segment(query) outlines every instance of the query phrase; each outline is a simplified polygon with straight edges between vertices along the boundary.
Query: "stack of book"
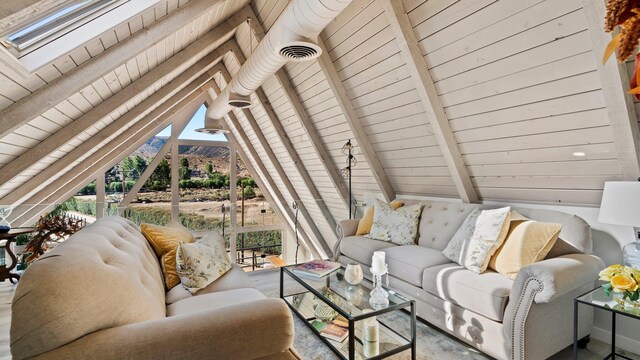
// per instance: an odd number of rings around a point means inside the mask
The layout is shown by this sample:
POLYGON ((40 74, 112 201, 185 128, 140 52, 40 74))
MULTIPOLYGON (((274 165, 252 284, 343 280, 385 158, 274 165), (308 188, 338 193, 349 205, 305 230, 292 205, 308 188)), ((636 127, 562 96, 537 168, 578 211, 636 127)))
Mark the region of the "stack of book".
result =
POLYGON ((311 323, 316 330, 324 337, 334 341, 341 342, 345 340, 349 333, 347 320, 342 317, 338 317, 330 323, 326 323, 319 320, 313 320, 311 323))
POLYGON ((336 262, 333 262, 325 260, 314 260, 294 267, 292 271, 297 275, 298 275, 315 279, 319 279, 340 268, 340 264, 336 262))

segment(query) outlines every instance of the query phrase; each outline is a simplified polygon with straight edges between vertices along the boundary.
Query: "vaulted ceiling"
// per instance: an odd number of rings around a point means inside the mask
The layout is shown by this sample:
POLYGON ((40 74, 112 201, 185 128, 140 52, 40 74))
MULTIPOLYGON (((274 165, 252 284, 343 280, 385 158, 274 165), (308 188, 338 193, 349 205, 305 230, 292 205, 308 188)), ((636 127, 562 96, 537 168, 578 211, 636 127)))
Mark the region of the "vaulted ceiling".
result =
MULTIPOLYGON (((317 60, 288 64, 252 95, 252 108, 230 112, 225 121, 240 154, 286 218, 292 217, 290 203, 297 200, 303 207, 301 226, 314 252, 327 254, 336 239, 335 222, 347 217, 348 194, 339 172, 347 163, 341 148, 349 138, 356 146, 357 165, 353 170, 354 197, 361 200, 366 192, 380 193, 388 199, 401 195, 451 197, 474 202, 487 200, 568 204, 598 206, 604 181, 638 177, 638 104, 624 94, 628 80, 627 69, 612 62, 602 65, 599 60, 608 37, 601 31, 602 5, 598 0, 533 0, 511 1, 485 0, 354 0, 322 33, 318 41, 324 52, 317 60)), ((167 0, 132 18, 25 78, 0 62, 0 204, 23 205, 18 213, 24 221, 31 220, 49 204, 61 202, 179 115, 192 112, 227 83, 288 4, 288 0, 167 0)))

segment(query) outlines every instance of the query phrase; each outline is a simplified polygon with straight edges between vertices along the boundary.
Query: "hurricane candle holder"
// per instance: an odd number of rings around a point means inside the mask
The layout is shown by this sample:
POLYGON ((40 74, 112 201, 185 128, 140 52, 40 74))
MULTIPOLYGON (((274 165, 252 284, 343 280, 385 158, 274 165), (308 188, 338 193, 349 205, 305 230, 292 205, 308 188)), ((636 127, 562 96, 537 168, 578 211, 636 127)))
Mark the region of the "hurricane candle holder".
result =
POLYGON ((385 263, 383 271, 374 271, 374 269, 371 270, 373 276, 374 288, 371 292, 369 301, 371 306, 375 309, 382 309, 388 307, 389 303, 388 292, 382 288, 383 275, 387 275, 386 282, 387 287, 388 285, 388 268, 385 263))

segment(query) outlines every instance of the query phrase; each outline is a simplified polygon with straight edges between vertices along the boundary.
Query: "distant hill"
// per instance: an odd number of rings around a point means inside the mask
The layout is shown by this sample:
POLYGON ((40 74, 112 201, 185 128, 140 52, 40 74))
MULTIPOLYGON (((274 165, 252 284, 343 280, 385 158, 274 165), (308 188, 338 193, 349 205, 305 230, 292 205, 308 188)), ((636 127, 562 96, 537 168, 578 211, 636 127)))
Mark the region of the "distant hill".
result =
MULTIPOLYGON (((223 173, 228 173, 229 169, 228 164, 230 153, 229 148, 223 147, 212 147, 184 145, 179 147, 181 157, 186 157, 191 167, 204 173, 204 167, 207 162, 211 162, 214 166, 214 170, 223 173)), ((153 158, 162 147, 168 142, 168 137, 155 136, 151 138, 137 150, 132 153, 132 156, 138 155, 147 160, 153 158)), ((239 169, 239 176, 248 176, 247 170, 243 167, 239 169)))

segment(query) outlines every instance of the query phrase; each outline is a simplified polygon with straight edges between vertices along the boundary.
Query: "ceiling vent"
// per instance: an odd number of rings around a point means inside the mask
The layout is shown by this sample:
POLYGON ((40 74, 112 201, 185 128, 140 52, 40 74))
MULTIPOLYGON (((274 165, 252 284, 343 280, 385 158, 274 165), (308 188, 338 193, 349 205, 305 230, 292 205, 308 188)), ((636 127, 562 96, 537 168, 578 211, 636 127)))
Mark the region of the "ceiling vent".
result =
POLYGON ((214 135, 215 134, 222 134, 230 132, 224 129, 223 128, 221 119, 215 119, 205 118, 204 124, 204 128, 199 128, 195 130, 197 132, 214 135))
POLYGON ((280 56, 284 57, 290 61, 306 61, 314 59, 318 57, 321 53, 321 49, 315 44, 308 42, 296 42, 298 43, 285 44, 281 46, 278 52, 280 56))
POLYGON ((227 104, 232 107, 235 108, 242 109, 250 107, 252 104, 249 96, 244 96, 233 93, 229 93, 229 98, 227 104))

